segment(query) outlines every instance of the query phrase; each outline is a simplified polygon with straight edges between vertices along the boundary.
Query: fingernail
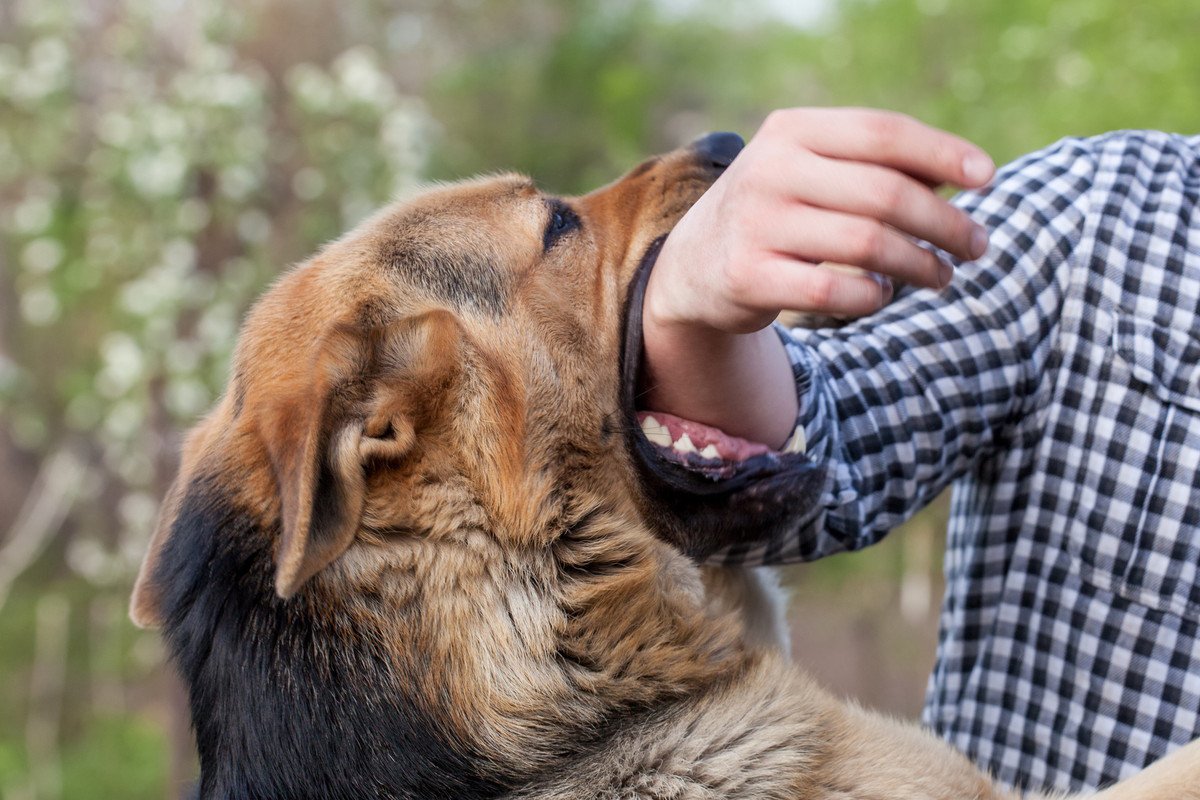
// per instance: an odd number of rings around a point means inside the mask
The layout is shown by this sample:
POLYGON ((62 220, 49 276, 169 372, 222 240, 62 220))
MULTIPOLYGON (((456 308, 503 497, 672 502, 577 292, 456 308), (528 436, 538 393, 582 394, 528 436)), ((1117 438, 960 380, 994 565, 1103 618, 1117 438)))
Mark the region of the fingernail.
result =
POLYGON ((882 301, 885 305, 892 300, 894 292, 894 287, 892 281, 886 276, 876 273, 871 273, 880 286, 882 291, 882 301))
POLYGON ((983 184, 991 177, 994 170, 994 165, 991 159, 982 153, 971 153, 963 159, 963 174, 969 186, 978 186, 983 184))
POLYGON ((953 267, 948 263, 942 260, 939 267, 939 288, 943 288, 949 284, 953 275, 953 267))
POLYGON ((986 253, 989 243, 989 236, 987 231, 983 226, 976 225, 972 231, 970 241, 970 253, 972 259, 978 259, 986 253))

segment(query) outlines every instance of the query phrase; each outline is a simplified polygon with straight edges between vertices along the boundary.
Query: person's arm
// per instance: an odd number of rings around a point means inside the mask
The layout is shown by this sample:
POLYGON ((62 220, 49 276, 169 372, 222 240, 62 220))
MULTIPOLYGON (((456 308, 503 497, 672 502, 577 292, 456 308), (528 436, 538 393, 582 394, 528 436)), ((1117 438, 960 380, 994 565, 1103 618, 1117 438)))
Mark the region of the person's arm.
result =
POLYGON ((891 277, 917 286, 940 287, 950 281, 951 267, 912 241, 925 240, 960 258, 977 257, 986 248, 987 232, 934 193, 932 185, 982 186, 992 175, 994 165, 982 150, 961 139, 898 114, 858 109, 794 109, 772 113, 737 159, 668 236, 649 282, 643 311, 646 407, 702 422, 750 440, 780 447, 791 432, 797 415, 792 373, 780 342, 768 327, 782 309, 851 316, 874 312, 891 298, 891 277), (840 262, 870 271, 860 274, 818 266, 822 262, 840 262))
MULTIPOLYGON (((794 541, 770 543, 763 552, 730 554, 741 562, 809 558, 871 543, 920 508, 952 481, 1006 443, 1044 395, 1067 269, 1085 220, 1087 192, 1094 169, 1092 152, 1079 142, 1067 141, 1006 168, 989 189, 961 196, 955 203, 992 231, 992 246, 982 260, 960 264, 954 282, 940 291, 910 290, 878 314, 834 332, 763 330, 757 335, 775 337, 788 357, 783 363, 812 459, 829 466, 827 486, 809 524, 794 541)), ((746 383, 731 390, 752 406, 761 402, 756 384, 746 383)), ((692 394, 685 383, 680 396, 692 394)))

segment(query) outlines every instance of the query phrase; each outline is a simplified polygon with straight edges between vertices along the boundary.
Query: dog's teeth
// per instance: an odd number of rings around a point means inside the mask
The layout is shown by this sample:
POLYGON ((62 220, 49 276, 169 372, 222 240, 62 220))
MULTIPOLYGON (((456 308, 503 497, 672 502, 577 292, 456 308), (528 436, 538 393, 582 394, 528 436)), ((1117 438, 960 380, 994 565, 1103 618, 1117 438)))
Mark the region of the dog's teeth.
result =
POLYGON ((786 444, 783 452, 789 454, 802 454, 806 452, 806 437, 804 427, 797 427, 792 436, 786 444))
POLYGON ((700 451, 701 456, 708 459, 719 459, 720 455, 715 445, 710 444, 700 451))
POLYGON ((654 444, 663 447, 669 447, 673 444, 668 428, 652 416, 646 416, 641 423, 641 428, 646 438, 654 444))
POLYGON ((697 449, 690 438, 687 434, 683 434, 679 440, 674 442, 672 446, 674 450, 683 453, 696 452, 697 449))

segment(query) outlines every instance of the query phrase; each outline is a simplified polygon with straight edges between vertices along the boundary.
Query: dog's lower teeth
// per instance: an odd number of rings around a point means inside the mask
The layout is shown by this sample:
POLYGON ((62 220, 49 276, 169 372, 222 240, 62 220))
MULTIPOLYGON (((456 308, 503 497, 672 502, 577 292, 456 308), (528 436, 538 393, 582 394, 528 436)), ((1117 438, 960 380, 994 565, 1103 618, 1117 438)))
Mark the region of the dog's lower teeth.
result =
POLYGON ((720 455, 715 445, 710 444, 700 451, 701 456, 708 459, 719 459, 720 455))
POLYGON ((679 440, 674 442, 672 446, 674 450, 683 453, 696 452, 697 449, 688 435, 684 433, 679 440))
POLYGON ((807 446, 805 430, 802 426, 798 426, 791 437, 786 444, 783 452, 787 454, 805 454, 807 446))
POLYGON ((672 447, 672 439, 668 428, 652 416, 646 416, 641 423, 641 429, 646 438, 653 444, 663 447, 672 447))

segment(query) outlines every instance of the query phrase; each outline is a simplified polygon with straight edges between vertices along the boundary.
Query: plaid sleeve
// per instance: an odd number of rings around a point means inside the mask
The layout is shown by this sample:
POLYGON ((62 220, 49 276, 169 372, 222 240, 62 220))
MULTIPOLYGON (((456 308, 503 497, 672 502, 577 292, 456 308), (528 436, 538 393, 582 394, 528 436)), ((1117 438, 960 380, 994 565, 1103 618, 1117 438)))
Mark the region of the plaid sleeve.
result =
POLYGON ((838 330, 779 330, 795 372, 800 410, 799 420, 811 459, 829 464, 822 500, 794 536, 757 546, 730 549, 720 557, 734 563, 779 563, 810 559, 870 545, 907 518, 998 447, 1006 447, 1017 425, 1037 412, 1045 397, 1067 268, 1082 230, 1096 160, 1088 142, 1068 139, 1005 167, 987 189, 960 195, 955 202, 991 231, 990 249, 979 261, 957 264, 953 283, 942 291, 908 290, 880 313, 838 330))

